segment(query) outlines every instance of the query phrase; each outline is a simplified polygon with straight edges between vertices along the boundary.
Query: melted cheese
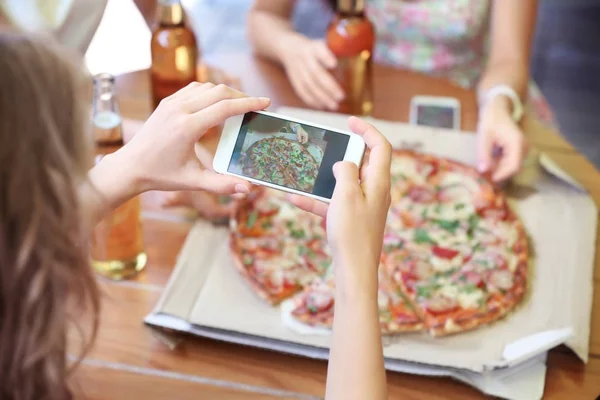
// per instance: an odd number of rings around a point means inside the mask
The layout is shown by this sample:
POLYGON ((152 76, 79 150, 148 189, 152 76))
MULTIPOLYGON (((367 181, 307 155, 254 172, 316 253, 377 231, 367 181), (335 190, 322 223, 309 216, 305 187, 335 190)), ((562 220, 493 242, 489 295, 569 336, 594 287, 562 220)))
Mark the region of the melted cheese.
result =
POLYGON ((315 292, 311 292, 308 296, 310 297, 310 301, 316 308, 320 309, 329 305, 332 301, 333 297, 332 293, 328 292, 320 291, 313 291, 315 292))
POLYGON ((285 202, 281 202, 278 217, 285 219, 292 220, 296 220, 298 217, 299 212, 297 208, 296 208, 290 204, 285 202))
POLYGON ((294 318, 293 312, 296 307, 295 298, 285 300, 280 306, 282 321, 284 325, 294 332, 303 335, 313 335, 327 336, 331 334, 331 330, 325 328, 315 327, 303 323, 294 318))
POLYGON ((459 253, 458 255, 451 259, 442 258, 434 256, 431 257, 429 261, 433 268, 437 272, 444 272, 460 267, 462 263, 462 259, 459 253))
POLYGON ((458 244, 469 243, 468 236, 464 230, 458 229, 453 233, 445 230, 438 227, 436 227, 428 231, 430 238, 436 242, 439 246, 446 247, 455 247, 452 245, 458 244))
POLYGON ((462 208, 456 209, 456 202, 448 203, 438 203, 429 206, 428 212, 428 216, 431 218, 449 220, 463 220, 468 218, 475 213, 475 209, 473 205, 467 202, 471 200, 457 202, 464 205, 462 208))
POLYGON ((393 157, 391 165, 391 175, 398 175, 402 174, 407 178, 417 183, 424 183, 423 177, 422 177, 417 170, 417 164, 414 159, 406 157, 393 157))
POLYGON ((480 187, 478 183, 472 178, 468 176, 454 172, 447 172, 444 176, 440 183, 441 186, 449 186, 451 185, 462 186, 468 190, 471 194, 475 194, 480 191, 480 187))
POLYGON ((381 309, 385 309, 387 308, 389 303, 389 299, 387 295, 380 290, 378 292, 378 307, 381 309))
POLYGON ((515 226, 508 222, 491 220, 492 219, 481 219, 478 226, 482 229, 477 229, 477 235, 483 238, 492 239, 498 238, 504 242, 506 247, 512 247, 519 238, 518 231, 515 226))
POLYGON ((514 254, 510 253, 508 254, 507 255, 507 260, 508 268, 511 272, 515 272, 515 271, 517 268, 519 261, 518 257, 514 254))
POLYGON ((476 308, 480 307, 479 306, 479 302, 483 299, 484 295, 483 291, 478 289, 468 293, 464 292, 459 292, 457 299, 462 309, 476 308))
POLYGON ((459 289, 457 286, 451 285, 443 285, 438 291, 438 293, 444 296, 454 300, 458 299, 459 293, 459 289))
POLYGON ((447 319, 444 326, 444 330, 449 333, 457 332, 461 330, 460 326, 455 323, 453 319, 447 319))

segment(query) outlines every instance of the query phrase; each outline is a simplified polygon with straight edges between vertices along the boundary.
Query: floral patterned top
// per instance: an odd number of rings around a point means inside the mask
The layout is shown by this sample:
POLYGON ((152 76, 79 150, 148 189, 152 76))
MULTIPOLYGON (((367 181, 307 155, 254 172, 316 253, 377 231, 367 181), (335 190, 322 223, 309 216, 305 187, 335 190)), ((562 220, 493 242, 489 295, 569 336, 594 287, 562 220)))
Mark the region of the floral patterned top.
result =
MULTIPOLYGON (((463 87, 473 88, 480 79, 486 62, 489 46, 490 20, 492 5, 491 0, 366 0, 366 11, 377 32, 377 41, 374 55, 376 61, 433 75, 446 77, 455 83, 463 87)), ((529 83, 528 105, 541 121, 554 125, 554 120, 551 110, 534 82, 529 83)))

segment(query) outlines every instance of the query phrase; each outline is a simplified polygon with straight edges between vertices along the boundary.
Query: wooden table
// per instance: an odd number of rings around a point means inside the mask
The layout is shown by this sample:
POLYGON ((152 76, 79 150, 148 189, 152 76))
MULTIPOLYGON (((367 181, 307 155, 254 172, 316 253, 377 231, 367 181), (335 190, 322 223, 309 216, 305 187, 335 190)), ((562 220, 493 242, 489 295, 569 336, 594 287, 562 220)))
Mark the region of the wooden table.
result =
MULTIPOLYGON (((192 224, 175 214, 160 210, 156 205, 156 193, 144 195, 144 233, 149 262, 146 270, 134 280, 123 282, 102 282, 103 295, 101 325, 95 346, 74 375, 75 393, 88 399, 222 399, 319 398, 324 395, 327 363, 199 338, 186 338, 172 351, 142 323, 142 319, 151 311, 168 279, 179 251, 192 224)), ((410 98, 416 94, 452 96, 461 100, 463 129, 471 130, 475 128, 477 113, 474 93, 456 87, 445 81, 377 65, 375 71, 375 117, 401 121, 407 121, 410 98)), ((561 347, 549 353, 546 389, 547 398, 595 399, 600 393, 600 293, 599 287, 600 257, 597 256, 594 280, 595 289, 589 364, 585 365, 567 349, 561 347)), ((303 106, 294 94, 282 70, 276 66, 244 54, 223 54, 208 61, 239 78, 244 91, 250 94, 272 97, 272 109, 282 105, 303 106)), ((558 134, 542 127, 534 120, 527 118, 523 125, 530 141, 546 153, 590 191, 596 203, 600 205, 600 173, 581 155, 558 134)), ((477 399, 485 397, 474 389, 450 379, 425 377, 395 373, 388 373, 390 399, 477 399)), ((148 74, 146 70, 117 77, 117 82, 122 114, 126 117, 144 121, 150 113, 148 74)), ((214 145, 216 138, 214 134, 209 145, 214 145)), ((136 127, 126 126, 130 131, 136 127)))

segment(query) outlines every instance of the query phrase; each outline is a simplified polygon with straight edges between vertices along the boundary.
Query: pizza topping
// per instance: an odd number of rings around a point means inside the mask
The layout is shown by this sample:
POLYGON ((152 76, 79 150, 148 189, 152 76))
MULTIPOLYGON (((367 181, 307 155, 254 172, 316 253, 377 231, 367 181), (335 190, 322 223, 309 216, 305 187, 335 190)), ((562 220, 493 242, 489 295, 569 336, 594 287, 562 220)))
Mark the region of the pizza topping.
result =
POLYGON ((434 206, 429 209, 428 215, 430 219, 447 220, 451 221, 454 220, 463 220, 467 219, 471 215, 475 213, 475 209, 473 205, 465 202, 457 203, 450 202, 448 203, 438 203, 434 206), (457 208, 455 204, 460 204, 461 206, 457 208))
POLYGON ((452 258, 433 256, 430 258, 430 262, 436 272, 445 272, 453 270, 458 268, 462 265, 463 261, 458 252, 456 252, 456 255, 452 258))
POLYGON ((455 250, 438 246, 439 245, 434 245, 432 249, 433 254, 437 257, 450 260, 459 255, 459 252, 455 250))
POLYGON ((444 330, 449 333, 452 333, 461 331, 461 326, 456 323, 455 322, 452 318, 449 318, 445 321, 444 326, 444 330))
POLYGON ((442 294, 436 294, 426 303, 426 307, 428 311, 432 314, 436 315, 446 313, 453 311, 458 308, 458 302, 453 298, 448 297, 442 294))
POLYGON ((418 228, 414 230, 414 235, 413 239, 415 243, 422 244, 428 243, 431 244, 435 244, 435 243, 426 230, 421 228, 418 228))
POLYGON ((256 205, 256 211, 258 211, 261 215, 266 216, 271 216, 277 214, 280 208, 280 206, 276 203, 272 201, 258 201, 256 205))
POLYGON ((423 178, 417 171, 417 164, 415 159, 411 157, 402 156, 400 157, 393 157, 391 165, 391 174, 398 177, 403 178, 406 180, 411 180, 417 183, 423 182, 423 178))
POLYGON ((272 287, 278 289, 283 287, 284 281, 284 274, 282 270, 273 270, 269 278, 269 282, 272 287))
POLYGON ((306 299, 306 306, 308 310, 312 313, 314 313, 326 311, 332 307, 334 303, 334 298, 331 292, 317 291, 311 291, 308 295, 306 299))
POLYGON ((439 226, 441 228, 453 234, 460 225, 460 221, 456 220, 451 220, 437 219, 432 221, 439 226))
POLYGON ((390 300, 388 296, 381 290, 379 290, 378 293, 378 307, 381 309, 386 309, 388 306, 390 302, 390 300))
POLYGON ((459 275, 456 279, 458 282, 471 285, 475 287, 484 288, 485 284, 481 275, 481 274, 475 271, 465 271, 459 275))
POLYGON ((422 161, 417 164, 417 170, 418 172, 422 177, 429 178, 437 174, 439 166, 438 165, 437 161, 433 160, 426 162, 422 161))
POLYGON ((498 220, 503 220, 507 219, 509 214, 505 208, 499 208, 487 207, 479 210, 479 214, 483 217, 487 219, 498 220))
POLYGON ((481 184, 475 179, 470 176, 456 172, 448 171, 443 176, 439 184, 442 187, 450 189, 451 188, 463 188, 472 194, 471 195, 468 200, 470 201, 472 199, 472 195, 477 194, 481 191, 481 184))
POLYGON ((457 299, 459 304, 461 308, 465 309, 476 308, 480 308, 483 302, 485 294, 483 290, 473 287, 475 286, 470 285, 458 293, 457 299))
POLYGON ((490 279, 490 283, 495 287, 501 290, 508 290, 512 288, 514 284, 514 277, 512 273, 508 270, 496 270, 491 272, 490 279))
POLYGON ((257 220, 258 216, 258 211, 254 210, 249 214, 248 219, 246 223, 247 228, 250 229, 253 227, 257 220))
POLYGON ((390 253, 395 250, 401 250, 404 246, 404 242, 402 241, 397 241, 397 238, 396 241, 392 241, 386 244, 384 239, 384 243, 383 250, 385 253, 390 253))
POLYGON ((432 203, 435 199, 435 195, 433 191, 429 188, 424 186, 414 186, 409 189, 408 194, 407 194, 411 200, 417 203, 432 203))
POLYGON ((252 265, 253 261, 253 257, 249 254, 248 255, 247 253, 242 256, 243 263, 245 266, 249 266, 252 265))
POLYGON ((414 273, 417 278, 421 280, 425 281, 433 277, 435 272, 433 267, 428 263, 424 261, 416 261, 414 269, 414 273))

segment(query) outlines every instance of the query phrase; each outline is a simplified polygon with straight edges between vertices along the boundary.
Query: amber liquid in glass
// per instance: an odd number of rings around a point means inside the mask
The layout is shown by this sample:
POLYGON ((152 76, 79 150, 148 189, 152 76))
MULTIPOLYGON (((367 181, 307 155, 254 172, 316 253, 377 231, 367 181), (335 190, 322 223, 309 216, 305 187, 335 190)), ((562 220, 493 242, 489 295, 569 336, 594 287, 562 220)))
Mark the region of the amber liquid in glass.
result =
POLYGON ((193 32, 184 25, 184 11, 179 1, 167 0, 162 0, 159 10, 159 22, 152 35, 151 42, 151 83, 153 104, 155 108, 162 99, 171 95, 195 80, 197 76, 196 68, 198 55, 197 42, 193 32))
MULTIPOLYGON (((125 203, 113 211, 94 227, 91 240, 91 263, 97 273, 111 279, 119 280, 128 278, 136 274, 146 266, 147 258, 144 249, 141 221, 141 210, 139 196, 125 203)), ((100 161, 102 157, 118 150, 123 146, 123 140, 122 123, 117 102, 114 84, 114 77, 107 74, 100 74, 94 77, 93 130, 93 136, 96 146, 96 162, 100 161)), ((120 179, 117 175, 113 179, 120 179)))
POLYGON ((374 27, 364 14, 360 13, 356 15, 339 14, 335 16, 328 29, 326 38, 328 46, 336 56, 338 60, 336 68, 332 71, 334 76, 344 91, 345 97, 340 104, 337 111, 342 113, 365 116, 371 115, 373 106, 372 93, 372 56, 375 39, 374 27))
MULTIPOLYGON (((130 278, 145 268, 147 261, 147 256, 144 250, 144 245, 141 221, 141 203, 139 197, 135 197, 114 210, 95 226, 92 236, 91 245, 91 256, 93 269, 101 275, 114 280, 120 280, 130 278)), ((103 156, 118 150, 120 145, 98 146, 96 151, 97 161, 103 156)))

